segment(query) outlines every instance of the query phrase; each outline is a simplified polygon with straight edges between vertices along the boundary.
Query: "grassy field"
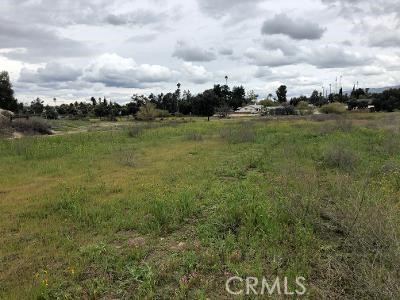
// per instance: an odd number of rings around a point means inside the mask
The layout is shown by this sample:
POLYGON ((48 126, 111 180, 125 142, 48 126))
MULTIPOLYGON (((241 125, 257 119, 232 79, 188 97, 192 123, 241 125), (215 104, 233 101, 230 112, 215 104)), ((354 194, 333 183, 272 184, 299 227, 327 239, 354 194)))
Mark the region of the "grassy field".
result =
POLYGON ((194 119, 157 122, 150 124, 132 122, 111 130, 80 130, 89 124, 77 123, 59 124, 60 136, 28 137, 16 140, 0 140, 0 299, 232 299, 225 290, 225 280, 233 275, 261 277, 306 277, 307 293, 305 299, 395 299, 400 297, 400 204, 400 114, 355 114, 344 117, 324 117, 283 119, 215 120, 194 119), (64 134, 72 129, 78 130, 77 134, 64 134))

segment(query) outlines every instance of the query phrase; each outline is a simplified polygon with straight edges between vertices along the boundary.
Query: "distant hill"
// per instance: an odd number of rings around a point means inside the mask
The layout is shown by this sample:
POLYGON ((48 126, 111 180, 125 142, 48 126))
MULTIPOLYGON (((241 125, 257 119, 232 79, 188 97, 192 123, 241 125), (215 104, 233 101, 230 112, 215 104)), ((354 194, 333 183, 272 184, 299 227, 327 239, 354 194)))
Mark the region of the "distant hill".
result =
MULTIPOLYGON (((398 86, 391 86, 379 88, 369 88, 369 93, 381 93, 386 90, 393 89, 399 89, 400 87, 400 85, 396 85, 398 86)), ((342 93, 350 95, 352 90, 347 90, 342 93)))
POLYGON ((395 86, 386 87, 378 88, 371 88, 369 89, 369 93, 381 93, 386 90, 392 89, 396 89, 400 88, 400 85, 395 86))

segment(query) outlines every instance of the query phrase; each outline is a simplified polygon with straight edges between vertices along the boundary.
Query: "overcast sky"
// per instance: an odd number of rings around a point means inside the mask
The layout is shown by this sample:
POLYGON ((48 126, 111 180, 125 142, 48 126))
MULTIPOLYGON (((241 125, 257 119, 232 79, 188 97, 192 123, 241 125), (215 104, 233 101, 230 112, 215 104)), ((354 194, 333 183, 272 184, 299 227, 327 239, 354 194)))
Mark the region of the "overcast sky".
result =
POLYGON ((1 0, 0 13, 0 68, 9 71, 18 97, 21 101, 27 102, 38 96, 48 100, 57 97, 59 101, 80 100, 105 96, 119 102, 126 102, 133 93, 167 92, 175 90, 178 81, 184 88, 196 93, 210 87, 215 83, 225 83, 224 76, 229 75, 229 85, 242 85, 263 96, 274 92, 280 84, 286 84, 290 95, 310 94, 315 88, 321 90, 322 86, 336 88, 335 79, 342 77, 344 88, 349 90, 357 80, 362 87, 382 87, 400 84, 400 0, 394 0, 223 0, 113 0, 1 0))

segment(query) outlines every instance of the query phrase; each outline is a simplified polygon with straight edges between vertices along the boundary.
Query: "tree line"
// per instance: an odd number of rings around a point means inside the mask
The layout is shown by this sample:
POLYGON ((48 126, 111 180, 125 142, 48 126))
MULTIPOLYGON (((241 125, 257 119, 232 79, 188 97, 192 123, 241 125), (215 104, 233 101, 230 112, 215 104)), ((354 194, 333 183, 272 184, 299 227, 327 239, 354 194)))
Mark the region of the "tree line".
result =
POLYGON ((205 116, 209 118, 216 113, 223 117, 243 106, 256 103, 266 106, 279 106, 285 115, 295 113, 295 107, 307 105, 320 106, 334 102, 340 102, 348 105, 349 110, 366 108, 370 105, 374 105, 377 111, 392 111, 400 109, 400 89, 392 89, 379 93, 371 94, 368 89, 358 89, 354 88, 350 94, 345 94, 341 88, 338 93, 332 93, 327 96, 316 90, 309 96, 292 97, 289 101, 287 97, 287 86, 281 85, 276 91, 276 96, 269 94, 267 98, 257 102, 258 96, 252 91, 246 93, 244 86, 236 86, 231 89, 228 85, 215 85, 211 88, 195 95, 188 90, 182 91, 179 82, 176 90, 165 94, 161 93, 157 95, 152 93, 148 96, 136 94, 132 95, 130 102, 122 105, 107 99, 91 97, 89 101, 78 101, 68 104, 56 105, 56 98, 53 106, 47 105, 39 98, 35 99, 28 106, 18 102, 14 95, 14 91, 7 71, 2 71, 0 75, 0 108, 8 110, 25 115, 42 116, 49 119, 55 119, 61 116, 67 116, 73 118, 82 118, 90 116, 113 120, 117 117, 131 115, 140 117, 149 114, 150 118, 174 115, 186 115, 205 116))

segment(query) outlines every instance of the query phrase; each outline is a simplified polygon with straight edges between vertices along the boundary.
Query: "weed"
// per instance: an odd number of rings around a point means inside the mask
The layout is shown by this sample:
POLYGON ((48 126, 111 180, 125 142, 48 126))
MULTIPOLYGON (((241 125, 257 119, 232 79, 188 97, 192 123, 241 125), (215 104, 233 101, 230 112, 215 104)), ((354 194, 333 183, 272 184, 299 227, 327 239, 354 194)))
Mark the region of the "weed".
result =
POLYGON ((354 169, 359 159, 357 155, 351 150, 347 149, 341 145, 333 145, 326 150, 323 157, 323 161, 325 165, 332 168, 336 168, 349 171, 354 169))

